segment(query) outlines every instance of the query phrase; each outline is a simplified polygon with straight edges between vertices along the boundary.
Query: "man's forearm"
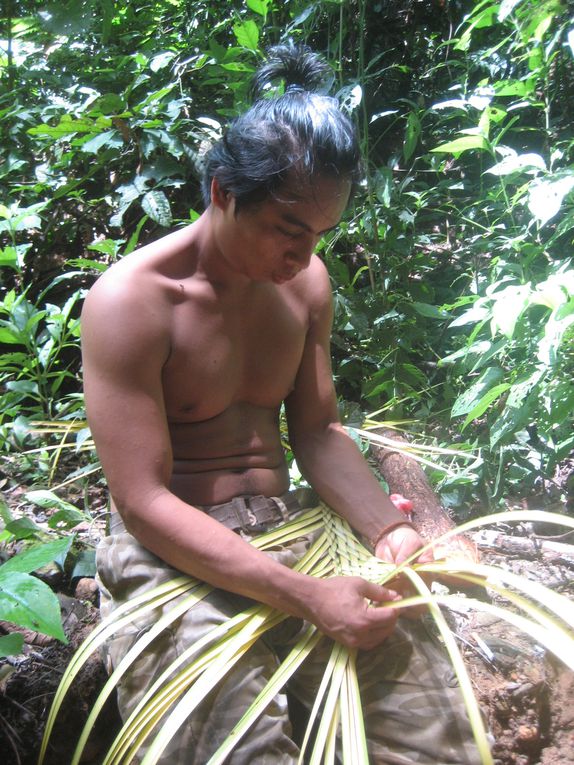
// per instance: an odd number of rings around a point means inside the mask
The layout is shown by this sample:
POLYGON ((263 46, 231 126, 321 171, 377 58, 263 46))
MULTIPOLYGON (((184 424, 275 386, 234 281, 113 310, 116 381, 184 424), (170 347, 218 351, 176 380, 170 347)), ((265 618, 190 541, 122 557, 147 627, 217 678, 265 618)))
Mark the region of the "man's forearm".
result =
POLYGON ((284 613, 305 619, 315 624, 322 632, 352 648, 370 649, 381 643, 393 630, 397 616, 396 611, 388 608, 370 608, 371 603, 383 604, 395 598, 396 594, 379 585, 354 577, 316 578, 296 572, 257 549, 201 511, 182 502, 166 490, 158 495, 146 508, 135 513, 124 512, 127 527, 141 543, 172 566, 222 589, 245 596, 266 604, 284 613))
POLYGON ((159 494, 146 508, 141 502, 138 512, 123 511, 124 519, 129 530, 141 544, 174 568, 205 581, 212 585, 253 599, 279 609, 291 615, 306 618, 314 580, 310 577, 291 570, 260 551, 202 511, 185 503, 167 490, 159 494))
POLYGON ((312 435, 307 434, 302 438, 292 438, 292 444, 299 469, 325 502, 343 517, 373 545, 383 531, 399 523, 406 523, 407 519, 402 512, 395 507, 380 485, 357 446, 340 424, 334 424, 312 435))

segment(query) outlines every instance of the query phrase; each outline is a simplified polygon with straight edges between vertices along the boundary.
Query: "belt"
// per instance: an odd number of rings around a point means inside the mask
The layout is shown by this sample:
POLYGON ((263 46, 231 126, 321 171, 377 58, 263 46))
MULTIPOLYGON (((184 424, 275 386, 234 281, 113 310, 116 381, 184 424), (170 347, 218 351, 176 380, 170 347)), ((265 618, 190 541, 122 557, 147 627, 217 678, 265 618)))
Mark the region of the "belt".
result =
MULTIPOLYGON (((264 532, 271 526, 279 523, 288 521, 291 515, 302 509, 295 492, 287 492, 278 497, 267 497, 263 495, 240 495, 225 503, 214 505, 194 505, 199 509, 234 532, 243 531, 249 534, 256 534, 264 532)), ((112 512, 110 522, 110 533, 115 534, 121 533, 126 530, 122 518, 117 512, 112 512)))

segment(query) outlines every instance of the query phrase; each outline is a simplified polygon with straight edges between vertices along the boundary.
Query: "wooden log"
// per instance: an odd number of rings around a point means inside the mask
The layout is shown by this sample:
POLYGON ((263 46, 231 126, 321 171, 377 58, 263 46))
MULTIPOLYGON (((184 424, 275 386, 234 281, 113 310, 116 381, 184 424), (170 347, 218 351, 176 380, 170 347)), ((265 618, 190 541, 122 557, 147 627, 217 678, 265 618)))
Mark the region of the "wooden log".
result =
POLYGON ((524 536, 514 536, 505 534, 492 529, 484 529, 473 534, 473 539, 479 548, 530 559, 542 559, 549 562, 562 564, 574 569, 574 545, 539 538, 534 535, 524 536))
MULTIPOLYGON (((413 503, 413 524, 421 536, 427 541, 435 539, 454 528, 454 524, 431 487, 425 474, 419 463, 411 456, 388 445, 380 446, 371 443, 371 452, 376 461, 379 470, 389 487, 389 493, 401 494, 413 503)), ((470 538, 465 535, 457 535, 452 537, 443 544, 437 545, 434 552, 436 558, 461 555, 474 561, 479 560, 476 546, 470 538)), ((400 445, 408 445, 408 441, 394 431, 380 428, 371 431, 400 445)))

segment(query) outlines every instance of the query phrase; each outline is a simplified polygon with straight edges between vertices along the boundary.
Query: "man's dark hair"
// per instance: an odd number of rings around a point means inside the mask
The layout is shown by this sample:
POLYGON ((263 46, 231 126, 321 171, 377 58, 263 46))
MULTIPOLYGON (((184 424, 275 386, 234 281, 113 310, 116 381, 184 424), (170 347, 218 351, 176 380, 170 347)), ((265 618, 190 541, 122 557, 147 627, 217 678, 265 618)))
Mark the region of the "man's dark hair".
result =
POLYGON ((350 179, 354 187, 360 179, 361 166, 358 139, 352 122, 341 111, 336 99, 316 92, 328 82, 331 68, 307 47, 289 42, 270 48, 266 62, 254 76, 250 92, 254 102, 248 111, 234 120, 219 141, 209 151, 204 159, 202 189, 205 205, 209 205, 212 178, 216 177, 223 190, 234 194, 237 209, 263 201, 278 190, 293 172, 303 181, 318 175, 325 175, 350 179), (284 81, 284 93, 264 98, 264 94, 274 83, 284 81))

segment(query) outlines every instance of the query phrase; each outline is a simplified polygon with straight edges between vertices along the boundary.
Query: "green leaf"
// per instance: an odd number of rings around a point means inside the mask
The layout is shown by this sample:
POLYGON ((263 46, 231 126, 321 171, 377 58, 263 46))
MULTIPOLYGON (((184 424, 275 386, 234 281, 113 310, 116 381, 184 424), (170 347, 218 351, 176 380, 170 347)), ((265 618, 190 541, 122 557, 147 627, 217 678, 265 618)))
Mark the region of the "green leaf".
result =
POLYGON ((174 51, 165 51, 154 56, 151 60, 149 65, 151 70, 155 72, 159 71, 167 66, 171 63, 174 58, 176 54, 174 51))
POLYGON ((256 22, 250 19, 244 22, 234 24, 233 29, 234 34, 240 46, 257 53, 259 44, 259 30, 256 22))
POLYGON ((87 577, 95 577, 96 573, 96 554, 95 549, 81 550, 77 556, 70 578, 87 577))
POLYGON ((24 642, 23 634, 14 631, 13 633, 0 637, 0 657, 13 656, 21 653, 24 642))
POLYGON ((29 574, 53 561, 60 556, 67 554, 73 541, 73 537, 67 537, 62 539, 49 542, 17 554, 4 563, 0 568, 0 582, 5 575, 12 572, 16 572, 29 574))
POLYGON ((42 531, 40 527, 33 523, 30 519, 24 517, 10 522, 11 523, 6 524, 6 529, 18 539, 27 539, 36 535, 42 531))
POLYGON ((22 344, 22 339, 18 333, 6 327, 0 327, 0 343, 9 344, 22 344))
POLYGON ((490 367, 481 374, 478 380, 460 395, 456 400, 451 411, 451 417, 457 417, 470 412, 478 405, 485 393, 500 381, 504 375, 503 371, 498 367, 490 367))
POLYGON ((491 328, 493 335, 498 331, 509 339, 513 338, 514 333, 518 319, 529 304, 530 300, 531 290, 530 285, 511 285, 497 292, 492 296, 494 300, 492 311, 491 328))
POLYGON ((448 153, 459 154, 465 151, 475 149, 488 150, 488 145, 487 141, 483 135, 467 135, 441 145, 431 150, 432 152, 439 153, 448 153))
POLYGON ((260 15, 265 19, 267 15, 268 10, 269 0, 247 0, 247 5, 249 9, 256 13, 260 15))
POLYGON ((470 357, 477 356, 481 356, 491 350, 492 344, 490 341, 482 340, 463 347, 440 359, 438 363, 441 366, 453 363, 461 358, 466 360, 470 357))
POLYGON ((47 509, 54 507, 70 512, 79 513, 84 520, 86 516, 79 511, 74 505, 59 498, 54 492, 47 490, 36 490, 25 493, 25 499, 42 508, 47 509))
POLYGON ((497 96, 516 96, 525 97, 533 92, 535 85, 532 79, 522 80, 514 80, 510 79, 500 81, 493 84, 494 89, 497 96))
POLYGON ((97 124, 95 120, 87 118, 74 119, 68 115, 63 115, 58 124, 54 126, 44 123, 28 130, 29 135, 45 136, 57 139, 78 133, 101 132, 101 127, 112 127, 111 119, 101 117, 97 124))
POLYGON ((502 0, 498 13, 498 17, 499 21, 504 21, 514 9, 514 8, 524 0, 502 0))
POLYGON ((448 312, 442 308, 434 305, 414 301, 412 304, 416 312, 425 317, 437 320, 444 320, 449 318, 448 312))
POLYGON ((142 209, 155 222, 167 228, 171 225, 172 221, 171 211, 168 199, 162 191, 156 190, 151 190, 144 195, 141 202, 142 209))
POLYGON ((60 606, 57 598, 48 585, 33 576, 18 572, 11 572, 0 577, 0 617, 4 620, 32 630, 38 631, 56 638, 63 642, 67 642, 63 629, 60 614, 60 606))
POLYGON ((574 187, 574 173, 556 180, 550 180, 540 181, 532 184, 529 191, 529 197, 528 206, 532 214, 539 222, 542 227, 559 212, 564 198, 574 187))
POLYGON ((504 157, 505 158, 484 172, 497 176, 505 176, 515 172, 523 172, 527 171, 531 172, 540 170, 545 171, 546 165, 543 159, 539 154, 532 153, 514 154, 504 157))
POLYGON ((509 383, 503 383, 493 387, 482 397, 468 414, 462 425, 461 430, 464 430, 470 422, 480 417, 490 406, 496 400, 511 387, 509 383))
POLYGON ((403 154, 406 162, 408 162, 415 150, 420 136, 422 128, 420 120, 418 116, 415 112, 410 112, 407 119, 407 123, 403 148, 403 154))
POLYGON ((15 248, 8 245, 5 249, 0 249, 0 267, 6 266, 18 270, 19 266, 18 254, 15 248))
POLYGON ((467 310, 457 317, 449 324, 449 328, 464 326, 468 324, 475 324, 485 320, 491 317, 491 309, 484 300, 478 300, 467 310))
POLYGON ((86 153, 96 154, 102 147, 115 148, 120 148, 123 144, 123 139, 114 129, 109 131, 105 131, 87 141, 81 145, 81 150, 86 153))
POLYGON ((377 169, 374 178, 375 192, 379 201, 386 207, 391 207, 391 197, 393 189, 393 173, 390 167, 382 167, 377 169))

